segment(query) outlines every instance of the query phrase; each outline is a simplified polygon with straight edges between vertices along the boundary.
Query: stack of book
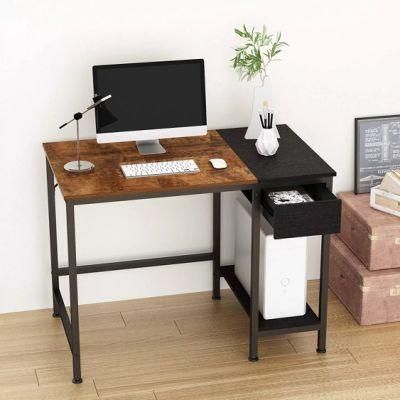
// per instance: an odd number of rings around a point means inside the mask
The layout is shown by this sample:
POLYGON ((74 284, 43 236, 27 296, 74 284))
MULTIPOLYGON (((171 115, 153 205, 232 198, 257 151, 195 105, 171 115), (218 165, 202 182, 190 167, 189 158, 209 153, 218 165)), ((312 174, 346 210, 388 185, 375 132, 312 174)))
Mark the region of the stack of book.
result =
POLYGON ((400 321, 400 218, 371 208, 369 194, 356 195, 349 192, 337 195, 342 199, 342 214, 341 233, 332 238, 331 244, 329 285, 333 291, 361 325, 366 325, 389 322, 400 321))

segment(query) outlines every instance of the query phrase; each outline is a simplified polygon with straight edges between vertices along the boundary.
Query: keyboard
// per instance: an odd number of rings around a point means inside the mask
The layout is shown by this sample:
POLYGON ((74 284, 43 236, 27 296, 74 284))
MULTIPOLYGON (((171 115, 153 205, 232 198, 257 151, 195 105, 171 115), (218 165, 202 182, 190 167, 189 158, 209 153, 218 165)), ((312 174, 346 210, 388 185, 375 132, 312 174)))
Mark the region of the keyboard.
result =
POLYGON ((201 172, 194 160, 190 159, 191 160, 180 160, 161 162, 146 163, 124 164, 120 165, 123 173, 126 178, 148 177, 155 176, 169 175, 182 174, 194 173, 201 172))

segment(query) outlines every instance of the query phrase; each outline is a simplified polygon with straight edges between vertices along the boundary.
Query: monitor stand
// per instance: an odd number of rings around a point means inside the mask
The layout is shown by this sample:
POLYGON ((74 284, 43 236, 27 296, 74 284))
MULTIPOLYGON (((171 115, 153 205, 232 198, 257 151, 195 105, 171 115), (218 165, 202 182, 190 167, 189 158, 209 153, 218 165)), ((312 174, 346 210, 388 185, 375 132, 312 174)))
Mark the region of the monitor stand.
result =
POLYGON ((166 149, 160 144, 159 140, 145 140, 141 141, 136 141, 136 145, 140 154, 143 155, 159 154, 166 153, 166 149))

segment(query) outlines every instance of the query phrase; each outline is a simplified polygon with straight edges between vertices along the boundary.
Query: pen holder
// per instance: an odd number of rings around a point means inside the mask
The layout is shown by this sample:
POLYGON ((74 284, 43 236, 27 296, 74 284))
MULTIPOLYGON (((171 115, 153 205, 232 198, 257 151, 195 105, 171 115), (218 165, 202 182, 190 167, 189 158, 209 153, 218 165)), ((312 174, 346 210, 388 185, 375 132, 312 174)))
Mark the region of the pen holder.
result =
POLYGON ((260 155, 266 156, 270 156, 274 155, 277 151, 279 147, 279 143, 277 139, 275 131, 277 131, 275 127, 267 129, 262 129, 259 135, 255 145, 257 150, 260 155))
MULTIPOLYGON (((258 128, 257 132, 255 135, 254 133, 252 137, 246 137, 245 135, 245 139, 258 139, 258 138, 263 130, 269 130, 273 131, 274 136, 278 139, 280 139, 280 135, 278 130, 274 124, 272 128, 262 128, 261 132, 259 128, 258 128)), ((260 125, 259 123, 258 125, 260 125)))

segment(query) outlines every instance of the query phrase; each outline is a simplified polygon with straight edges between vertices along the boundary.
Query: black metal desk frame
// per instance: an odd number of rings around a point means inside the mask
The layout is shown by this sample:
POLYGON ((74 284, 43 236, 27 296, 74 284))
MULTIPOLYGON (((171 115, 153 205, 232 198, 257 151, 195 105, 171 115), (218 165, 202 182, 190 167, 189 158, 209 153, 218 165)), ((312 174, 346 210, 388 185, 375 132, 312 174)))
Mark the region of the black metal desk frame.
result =
MULTIPOLYGON (((207 188, 200 190, 189 190, 177 192, 164 192, 146 196, 142 195, 101 198, 90 200, 66 200, 68 255, 68 267, 59 267, 57 245, 55 190, 57 186, 51 166, 46 158, 51 261, 53 300, 53 316, 61 318, 65 333, 71 350, 73 361, 73 383, 82 383, 81 370, 77 279, 78 274, 196 262, 205 261, 213 261, 213 300, 220 300, 220 277, 224 278, 250 318, 249 337, 249 361, 258 361, 258 338, 261 336, 318 330, 317 352, 326 353, 326 342, 329 264, 330 234, 322 234, 320 274, 319 308, 317 316, 308 304, 305 316, 264 320, 258 310, 259 285, 260 220, 263 209, 261 202, 262 189, 268 188, 270 184, 274 186, 278 182, 281 187, 298 180, 298 177, 288 175, 283 178, 266 180, 259 177, 260 166, 264 169, 264 163, 252 165, 253 160, 254 147, 251 141, 235 143, 235 139, 244 137, 244 128, 231 130, 226 132, 233 135, 230 145, 238 154, 258 179, 258 184, 207 188), (75 231, 75 207, 80 205, 150 198, 200 194, 213 193, 213 247, 212 252, 118 262, 86 265, 77 265, 75 231), (250 191, 251 191, 252 212, 251 265, 251 282, 250 297, 236 276, 233 265, 227 266, 220 266, 221 204, 221 193, 225 191, 250 191), (59 288, 59 276, 69 276, 70 306, 70 319, 59 288), (248 151, 238 151, 247 146, 248 151)), ((331 191, 333 178, 336 174, 323 160, 286 126, 282 126, 280 130, 282 137, 281 142, 282 146, 281 155, 286 152, 286 165, 291 164, 292 160, 288 150, 293 147, 301 148, 310 159, 307 165, 314 166, 308 174, 303 174, 301 184, 320 183, 331 191)), ((265 161, 274 167, 274 160, 265 161)), ((226 140, 230 137, 219 131, 226 140)))
MULTIPOLYGON (((220 279, 221 275, 220 262, 221 208, 221 193, 225 191, 251 190, 254 197, 253 207, 252 220, 252 248, 251 263, 254 274, 253 280, 257 285, 252 284, 252 294, 254 298, 258 298, 259 243, 260 233, 260 189, 258 185, 239 185, 235 187, 212 188, 212 192, 206 189, 202 190, 194 190, 171 193, 166 192, 155 196, 129 196, 92 200, 66 201, 68 256, 68 267, 59 268, 57 238, 55 191, 57 186, 54 179, 54 174, 48 161, 46 158, 50 244, 53 302, 53 316, 61 318, 66 337, 72 354, 73 364, 73 378, 72 383, 82 383, 81 368, 77 275, 87 273, 110 271, 148 267, 206 261, 213 261, 213 293, 212 297, 215 301, 220 299, 220 279), (75 229, 75 206, 82 205, 159 197, 164 197, 199 194, 212 193, 213 201, 213 247, 212 252, 118 262, 86 265, 77 265, 75 229), (59 276, 69 276, 70 312, 71 318, 69 318, 59 286, 59 276)), ((258 307, 255 301, 251 312, 256 316, 250 320, 250 357, 254 359, 257 352, 258 307)))
MULTIPOLYGON (((306 313, 302 316, 265 320, 258 311, 259 287, 259 270, 253 262, 253 257, 251 264, 251 290, 250 297, 236 276, 234 270, 234 265, 220 266, 220 274, 226 281, 240 303, 250 318, 250 346, 249 361, 258 361, 258 338, 261 336, 267 336, 300 332, 313 331, 318 331, 317 346, 316 351, 319 353, 326 353, 327 314, 328 300, 329 267, 330 247, 330 234, 323 234, 321 242, 320 281, 319 294, 319 304, 318 315, 316 315, 307 302, 306 307, 306 313)), ((256 199, 252 204, 252 252, 259 248, 260 237, 254 233, 255 225, 259 223, 258 213, 260 212, 260 200, 256 199)), ((331 189, 332 185, 332 179, 325 181, 327 188, 331 189)), ((259 259, 255 262, 259 263, 259 259)))

